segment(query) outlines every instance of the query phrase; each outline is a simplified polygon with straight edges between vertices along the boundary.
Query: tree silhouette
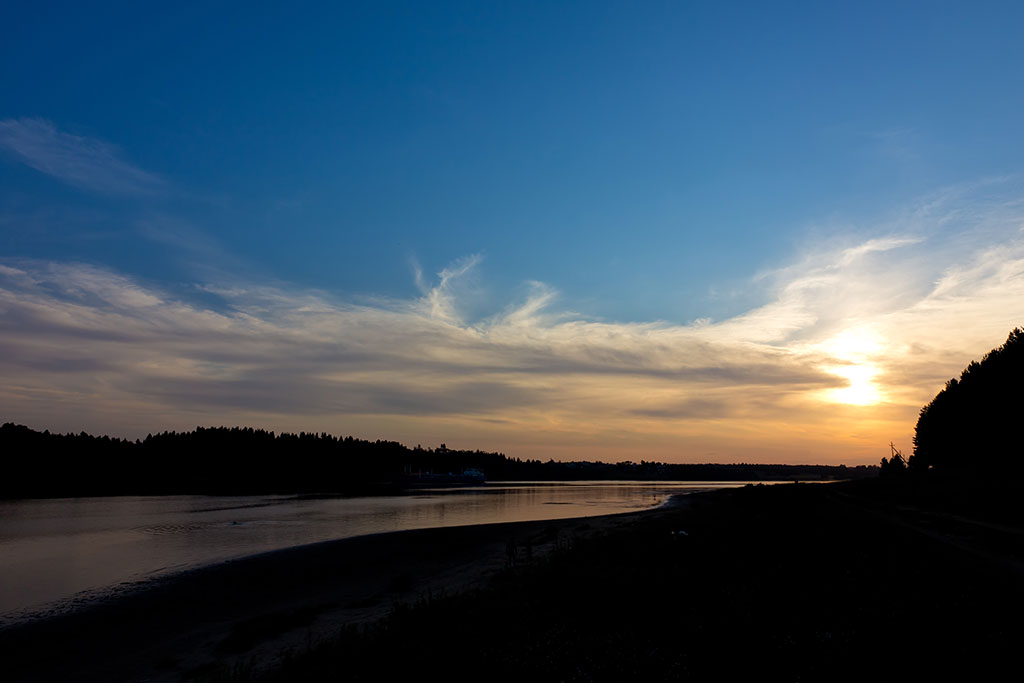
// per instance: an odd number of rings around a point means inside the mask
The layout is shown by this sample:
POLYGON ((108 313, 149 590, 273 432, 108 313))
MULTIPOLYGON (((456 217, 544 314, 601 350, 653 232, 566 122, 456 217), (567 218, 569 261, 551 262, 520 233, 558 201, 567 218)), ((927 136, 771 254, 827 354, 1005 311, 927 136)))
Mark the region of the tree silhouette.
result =
POLYGON ((1021 447, 1020 419, 1024 405, 1021 392, 1024 387, 1024 331, 1016 327, 1009 335, 1005 344, 991 351, 979 362, 973 361, 964 369, 959 378, 950 379, 932 401, 921 409, 914 436, 914 454, 910 464, 915 471, 930 469, 974 475, 1021 475, 1024 469, 1021 447))
POLYGON ((902 476, 907 470, 907 461, 897 447, 890 441, 891 455, 888 461, 884 456, 881 460, 880 465, 880 476, 885 477, 895 477, 902 476))

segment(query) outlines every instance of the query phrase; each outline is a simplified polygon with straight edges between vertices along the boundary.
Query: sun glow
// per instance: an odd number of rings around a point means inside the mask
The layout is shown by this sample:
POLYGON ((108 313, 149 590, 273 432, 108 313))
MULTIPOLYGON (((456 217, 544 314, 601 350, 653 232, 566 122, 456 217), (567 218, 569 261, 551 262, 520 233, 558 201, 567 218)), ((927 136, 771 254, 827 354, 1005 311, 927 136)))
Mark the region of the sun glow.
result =
POLYGON ((874 331, 868 328, 857 328, 847 330, 832 338, 822 345, 822 349, 842 364, 827 365, 823 369, 847 380, 848 386, 826 391, 824 396, 827 401, 856 405, 873 405, 883 400, 882 391, 874 380, 880 371, 874 360, 883 348, 880 338, 874 331))
POLYGON ((827 395, 830 401, 856 405, 870 405, 880 402, 882 397, 879 389, 873 380, 878 373, 878 369, 873 365, 859 365, 833 366, 827 368, 830 372, 845 378, 850 383, 846 387, 830 390, 827 395))

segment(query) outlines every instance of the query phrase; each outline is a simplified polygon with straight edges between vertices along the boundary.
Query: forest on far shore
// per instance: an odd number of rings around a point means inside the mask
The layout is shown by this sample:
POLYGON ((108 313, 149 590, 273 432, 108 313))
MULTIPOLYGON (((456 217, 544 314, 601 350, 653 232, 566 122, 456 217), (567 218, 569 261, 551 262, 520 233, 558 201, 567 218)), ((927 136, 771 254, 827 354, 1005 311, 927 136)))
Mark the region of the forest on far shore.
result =
POLYGON ((847 479, 877 476, 877 466, 740 464, 670 464, 654 462, 557 462, 512 458, 500 453, 449 449, 443 444, 437 448, 407 447, 394 441, 371 441, 320 433, 279 433, 251 428, 199 427, 189 432, 165 432, 134 441, 86 434, 55 434, 9 423, 0 426, 0 498, 58 497, 120 495, 221 494, 330 494, 399 493, 416 479, 416 473, 459 474, 468 469, 481 470, 488 480, 528 480, 532 481, 591 480, 777 481, 847 479))

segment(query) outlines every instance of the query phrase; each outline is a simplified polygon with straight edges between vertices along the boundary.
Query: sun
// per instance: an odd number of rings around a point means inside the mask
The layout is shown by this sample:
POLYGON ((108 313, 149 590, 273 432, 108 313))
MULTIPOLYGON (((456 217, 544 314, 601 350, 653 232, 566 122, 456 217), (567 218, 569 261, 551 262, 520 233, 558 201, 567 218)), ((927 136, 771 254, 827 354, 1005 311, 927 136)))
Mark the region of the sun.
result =
POLYGON ((823 398, 830 402, 862 406, 877 404, 884 399, 882 391, 874 379, 880 374, 880 369, 875 360, 884 347, 879 335, 869 328, 851 328, 829 339, 819 348, 838 362, 821 366, 826 371, 843 378, 848 382, 847 386, 828 390, 824 394, 823 398))
POLYGON ((831 401, 853 405, 870 405, 880 402, 882 398, 880 390, 873 380, 878 373, 877 367, 865 364, 853 364, 844 366, 830 366, 827 370, 848 380, 849 384, 845 387, 829 390, 828 396, 831 401))

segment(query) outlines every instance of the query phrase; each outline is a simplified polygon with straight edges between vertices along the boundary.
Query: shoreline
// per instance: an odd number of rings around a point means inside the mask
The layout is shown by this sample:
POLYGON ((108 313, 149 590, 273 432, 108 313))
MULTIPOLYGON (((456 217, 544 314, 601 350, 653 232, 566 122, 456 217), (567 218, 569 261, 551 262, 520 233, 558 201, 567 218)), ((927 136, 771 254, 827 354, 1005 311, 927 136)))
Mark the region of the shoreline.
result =
POLYGON ((11 680, 38 681, 141 680, 176 681, 199 675, 206 671, 243 662, 258 669, 272 667, 290 653, 299 652, 351 625, 373 622, 387 615, 398 604, 472 590, 507 565, 527 563, 574 539, 677 508, 689 494, 676 494, 655 508, 600 516, 445 527, 381 533, 273 550, 191 569, 149 581, 83 607, 0 628, 0 652, 11 680))
MULTIPOLYGON (((439 526, 386 525, 378 530, 360 529, 353 536, 337 529, 335 537, 293 538, 292 544, 281 547, 243 547, 230 553, 207 553, 210 557, 197 557, 176 562, 169 558, 170 564, 163 566, 128 565, 131 571, 110 573, 105 582, 82 586, 75 591, 62 593, 52 590, 50 595, 43 595, 35 602, 18 604, 18 597, 14 597, 11 608, 0 612, 0 633, 9 628, 76 612, 100 604, 123 599, 147 591, 177 577, 219 565, 265 554, 296 550, 304 547, 362 536, 370 536, 418 529, 425 530, 450 526, 474 526, 482 524, 505 523, 498 520, 480 522, 478 517, 446 521, 442 518, 434 521, 439 526)), ((549 513, 553 516, 533 519, 525 515, 500 515, 513 518, 508 522, 547 521, 603 516, 610 514, 625 514, 655 509, 667 503, 677 492, 686 495, 713 489, 701 486, 666 494, 660 503, 652 507, 623 507, 616 511, 614 504, 603 511, 589 510, 585 507, 549 513)), ((476 487, 455 488, 444 487, 405 492, 408 497, 420 496, 426 493, 432 496, 459 496, 465 493, 489 493, 476 487)), ((306 495, 284 496, 285 500, 305 500, 306 495)), ((501 489, 517 482, 500 482, 501 489)), ((263 507, 267 504, 262 503, 240 507, 263 507)), ((239 506, 229 505, 222 509, 232 509, 239 506)), ((108 563, 108 567, 116 567, 117 563, 108 563)), ((222 497, 215 497, 219 504, 222 497)), ((209 510, 220 510, 220 506, 209 510)))

